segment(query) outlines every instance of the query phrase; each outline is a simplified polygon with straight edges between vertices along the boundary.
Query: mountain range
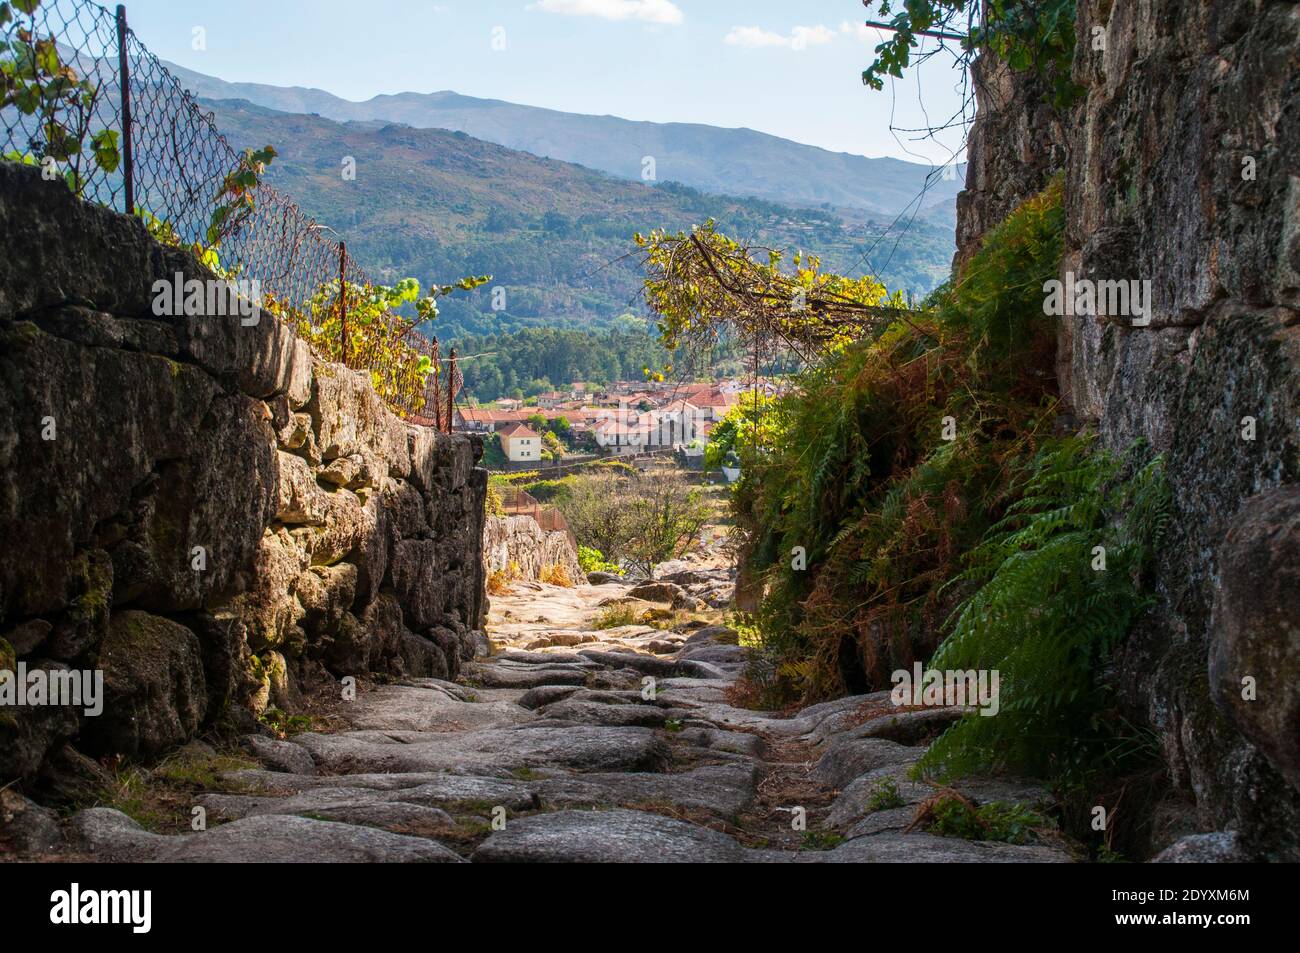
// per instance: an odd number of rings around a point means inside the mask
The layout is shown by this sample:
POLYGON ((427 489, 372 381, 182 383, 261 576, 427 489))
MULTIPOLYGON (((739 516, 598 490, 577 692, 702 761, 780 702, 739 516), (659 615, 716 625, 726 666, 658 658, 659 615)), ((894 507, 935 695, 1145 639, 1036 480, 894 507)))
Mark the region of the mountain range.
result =
POLYGON ((450 91, 381 95, 362 102, 349 101, 319 89, 228 82, 168 63, 168 68, 199 97, 220 100, 242 100, 281 112, 316 115, 338 121, 377 121, 463 132, 475 138, 542 157, 574 163, 624 179, 644 180, 648 158, 653 158, 653 180, 678 182, 706 192, 762 198, 786 204, 858 209, 884 219, 919 209, 919 217, 950 225, 955 221, 954 202, 965 175, 960 165, 947 176, 928 165, 834 152, 744 128, 722 128, 699 124, 634 121, 613 116, 585 115, 468 96, 450 91), (910 207, 925 192, 916 209, 910 207))

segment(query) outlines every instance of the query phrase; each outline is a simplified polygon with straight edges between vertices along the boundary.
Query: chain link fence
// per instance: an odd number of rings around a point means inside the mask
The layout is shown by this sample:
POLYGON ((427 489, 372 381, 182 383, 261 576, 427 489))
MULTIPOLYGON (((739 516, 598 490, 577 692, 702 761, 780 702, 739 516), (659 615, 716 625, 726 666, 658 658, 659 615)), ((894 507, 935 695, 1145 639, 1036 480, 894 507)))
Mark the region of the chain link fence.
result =
POLYGON ((256 281, 263 300, 256 303, 296 329, 321 356, 369 372, 377 390, 398 413, 449 432, 448 398, 439 396, 439 381, 454 389, 460 379, 453 366, 441 375, 437 344, 414 332, 411 321, 375 304, 377 285, 348 253, 346 247, 288 197, 261 181, 259 175, 231 180, 250 170, 249 156, 231 147, 208 113, 128 27, 124 6, 112 11, 87 0, 11 0, 0 5, 0 150, 5 160, 41 166, 46 176, 63 178, 81 197, 140 217, 155 237, 167 243, 195 249, 219 276, 256 281))

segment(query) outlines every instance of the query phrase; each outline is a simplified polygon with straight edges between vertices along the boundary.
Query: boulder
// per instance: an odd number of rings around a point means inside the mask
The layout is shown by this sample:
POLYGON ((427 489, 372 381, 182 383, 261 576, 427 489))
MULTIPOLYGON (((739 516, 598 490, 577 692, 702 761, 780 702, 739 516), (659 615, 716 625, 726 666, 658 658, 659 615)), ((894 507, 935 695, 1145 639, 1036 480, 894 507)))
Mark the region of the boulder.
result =
POLYGON ((645 582, 633 588, 627 593, 627 597, 650 602, 675 606, 682 601, 685 595, 684 590, 674 583, 662 581, 645 582))
POLYGON ((22 855, 38 857, 42 854, 52 853, 60 849, 64 842, 57 815, 53 812, 34 803, 11 788, 2 788, 0 792, 0 847, 5 847, 22 855))
POLYGON ((1152 859, 1151 863, 1248 863, 1254 860, 1243 848, 1236 832, 1214 832, 1186 836, 1165 849, 1152 859))
POLYGON ((405 674, 415 677, 447 678, 449 673, 448 661, 441 648, 432 641, 409 632, 402 632, 399 648, 400 656, 405 674))
POLYGON ((316 767, 308 751, 300 746, 291 742, 273 739, 260 735, 247 735, 242 740, 243 746, 264 765, 273 771, 309 776, 316 774, 316 767))
POLYGON ((113 614, 109 634, 100 648, 100 664, 104 673, 104 710, 100 716, 86 719, 81 733, 97 753, 151 758, 195 735, 207 712, 207 694, 200 642, 191 630, 169 620, 137 610, 127 610, 113 614))

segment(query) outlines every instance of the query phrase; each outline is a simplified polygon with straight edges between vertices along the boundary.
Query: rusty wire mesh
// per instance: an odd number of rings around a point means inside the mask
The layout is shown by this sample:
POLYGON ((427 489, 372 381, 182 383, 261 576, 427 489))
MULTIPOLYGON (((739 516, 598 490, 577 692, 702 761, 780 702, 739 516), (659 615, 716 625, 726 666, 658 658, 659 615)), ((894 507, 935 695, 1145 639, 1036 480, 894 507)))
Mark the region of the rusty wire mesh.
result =
MULTIPOLYGON (((87 145, 100 129, 118 132, 123 162, 111 172, 99 166, 89 148, 57 158, 57 169, 85 199, 140 216, 180 246, 206 245, 213 213, 221 204, 226 176, 239 167, 241 158, 196 99, 127 26, 119 34, 118 14, 88 0, 44 0, 29 15, 15 9, 12 21, 0 26, 0 68, 47 40, 56 43, 61 67, 67 67, 89 93, 55 115, 47 109, 26 113, 13 102, 14 83, 0 84, 0 150, 6 160, 39 164, 55 157, 48 123, 52 118, 87 145), (129 122, 125 121, 121 76, 121 59, 126 63, 129 122), (127 139, 130 143, 130 188, 126 178, 127 139), (126 208, 131 190, 133 208, 126 208)), ((252 211, 224 236, 215 252, 224 275, 256 280, 271 310, 293 326, 318 325, 346 286, 349 296, 377 285, 337 240, 287 196, 261 181, 254 190, 252 211)), ((394 361, 391 348, 377 346, 371 334, 368 347, 356 348, 339 341, 342 361, 354 369, 369 370, 377 383, 388 378, 385 397, 404 416, 418 415, 430 398, 429 385, 411 380, 410 360, 394 361)), ((430 357, 438 369, 437 344, 407 330, 404 320, 390 313, 385 319, 401 349, 430 357)), ((421 417, 448 429, 450 422, 430 407, 421 417)))
POLYGON ((576 539, 565 517, 556 507, 542 503, 525 490, 515 487, 506 487, 499 490, 503 514, 507 516, 528 516, 535 520, 544 532, 565 532, 576 547, 576 539))

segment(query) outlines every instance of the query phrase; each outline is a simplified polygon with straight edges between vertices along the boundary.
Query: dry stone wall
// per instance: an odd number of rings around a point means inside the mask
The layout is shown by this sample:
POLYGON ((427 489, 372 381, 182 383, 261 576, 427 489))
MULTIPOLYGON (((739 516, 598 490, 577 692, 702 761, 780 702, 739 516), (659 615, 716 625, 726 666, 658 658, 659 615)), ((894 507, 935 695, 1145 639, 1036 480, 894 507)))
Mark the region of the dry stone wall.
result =
POLYGON ((388 411, 362 374, 314 359, 304 343, 265 313, 253 325, 237 316, 155 317, 150 303, 156 279, 209 277, 190 255, 161 247, 134 220, 76 200, 62 183, 42 181, 37 170, 0 162, 0 657, 0 664, 104 673, 105 711, 93 718, 70 706, 0 710, 0 781, 38 778, 52 760, 66 766, 84 755, 155 756, 221 718, 244 719, 270 704, 291 711, 301 694, 337 677, 381 671, 450 678, 484 641, 480 632, 485 607, 482 541, 486 479, 479 440, 408 425, 388 411))

